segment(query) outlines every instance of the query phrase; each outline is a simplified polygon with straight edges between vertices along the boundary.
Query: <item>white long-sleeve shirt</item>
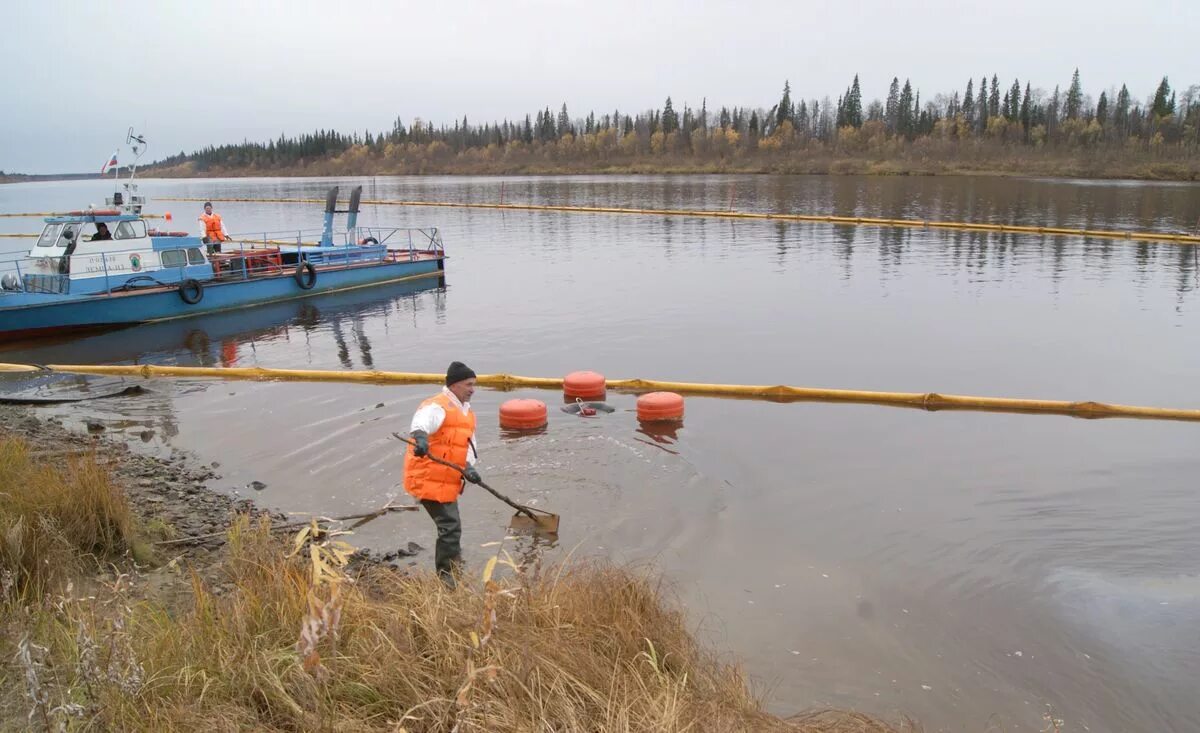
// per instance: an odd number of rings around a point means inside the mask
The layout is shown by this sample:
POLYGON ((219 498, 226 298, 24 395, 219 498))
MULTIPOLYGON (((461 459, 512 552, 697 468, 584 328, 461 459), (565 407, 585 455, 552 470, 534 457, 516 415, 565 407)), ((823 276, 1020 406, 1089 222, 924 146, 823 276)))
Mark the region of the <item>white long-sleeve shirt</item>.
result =
MULTIPOLYGON (((410 428, 410 432, 421 430, 431 437, 442 425, 446 416, 445 410, 440 404, 432 403, 419 408, 414 415, 410 428)), ((464 415, 470 413, 470 403, 462 403, 447 387, 443 387, 442 392, 449 397, 451 405, 461 410, 464 415)), ((476 439, 475 432, 473 432, 468 446, 467 461, 468 465, 473 465, 477 462, 476 439)))

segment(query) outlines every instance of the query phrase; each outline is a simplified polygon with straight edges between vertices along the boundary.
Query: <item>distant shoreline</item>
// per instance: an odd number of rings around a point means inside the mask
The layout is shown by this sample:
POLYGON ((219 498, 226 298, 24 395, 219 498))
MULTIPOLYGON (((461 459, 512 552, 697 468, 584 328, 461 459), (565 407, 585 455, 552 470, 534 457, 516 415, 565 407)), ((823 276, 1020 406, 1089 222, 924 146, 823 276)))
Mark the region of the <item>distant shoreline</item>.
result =
POLYGON ((65 174, 7 174, 0 177, 0 184, 27 182, 59 181, 72 180, 85 180, 91 178, 98 178, 97 174, 85 173, 72 174, 67 173, 65 174))
MULTIPOLYGON (((941 177, 969 176, 1022 177, 1045 177, 1090 180, 1115 180, 1200 182, 1200 161, 1143 161, 1124 163, 1080 159, 967 161, 944 160, 932 161, 879 160, 823 157, 795 160, 747 160, 725 161, 637 160, 601 165, 547 164, 543 161, 510 165, 451 160, 441 165, 422 164, 419 169, 409 165, 387 166, 346 165, 339 157, 276 169, 266 168, 210 167, 199 171, 192 162, 168 167, 146 166, 139 171, 146 178, 184 179, 199 178, 381 176, 496 176, 633 175, 708 175, 731 174, 753 175, 902 176, 941 177)), ((13 174, 0 177, 0 184, 97 179, 97 174, 13 174)))

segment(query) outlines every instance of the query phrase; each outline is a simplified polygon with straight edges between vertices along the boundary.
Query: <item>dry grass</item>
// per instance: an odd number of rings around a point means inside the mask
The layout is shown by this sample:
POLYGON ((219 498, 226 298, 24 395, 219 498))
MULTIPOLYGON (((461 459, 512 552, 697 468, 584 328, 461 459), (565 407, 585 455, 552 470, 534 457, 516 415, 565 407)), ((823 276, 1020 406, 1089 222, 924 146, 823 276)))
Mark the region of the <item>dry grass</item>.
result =
POLYGON ((123 493, 115 487, 107 471, 97 464, 94 454, 59 459, 54 466, 34 460, 27 445, 19 439, 0 436, 0 591, 0 600, 37 598, 59 588, 77 574, 88 559, 102 561, 122 554, 133 547, 133 518, 123 493))
MULTIPOLYGON (((0 637, 0 729, 359 731, 778 731, 881 733, 892 729, 866 716, 824 711, 787 721, 763 712, 740 670, 697 646, 684 619, 653 579, 605 564, 586 563, 548 569, 518 566, 504 555, 486 568, 484 581, 465 579, 457 591, 448 591, 433 574, 404 575, 373 566, 352 580, 344 574, 345 545, 331 535, 309 530, 289 543, 271 534, 268 523, 241 518, 230 529, 226 556, 203 576, 184 567, 174 570, 177 583, 191 585, 191 607, 178 611, 156 601, 148 585, 119 574, 95 596, 9 599, 0 637)), ((64 561, 71 552, 114 552, 129 544, 129 512, 88 458, 60 472, 30 467, 20 444, 1 443, 4 478, 19 479, 26 490, 4 499, 4 517, 48 527, 37 534, 64 561)))
POLYGON ((319 593, 306 557, 287 557, 287 547, 269 534, 267 526, 242 520, 230 530, 230 556, 223 569, 235 590, 218 598, 194 575, 195 608, 179 617, 152 603, 126 604, 119 595, 105 607, 94 602, 68 602, 32 616, 32 635, 45 649, 41 676, 59 683, 42 706, 66 720, 66 709, 77 709, 91 728, 125 730, 317 730, 410 731, 887 731, 892 729, 862 715, 826 712, 788 721, 763 713, 740 671, 697 647, 680 613, 668 607, 654 581, 611 566, 583 563, 541 574, 511 573, 485 587, 447 591, 433 575, 404 576, 378 568, 339 588, 340 621, 320 643, 320 666, 314 670, 297 651, 297 632, 311 608, 309 599, 319 593))

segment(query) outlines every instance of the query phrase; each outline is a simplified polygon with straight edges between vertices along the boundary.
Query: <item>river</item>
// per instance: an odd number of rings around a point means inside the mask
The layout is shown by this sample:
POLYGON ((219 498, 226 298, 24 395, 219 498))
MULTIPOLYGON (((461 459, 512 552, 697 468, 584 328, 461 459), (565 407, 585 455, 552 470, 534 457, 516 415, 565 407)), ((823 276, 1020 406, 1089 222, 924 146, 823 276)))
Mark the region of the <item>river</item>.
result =
MULTIPOLYGON (((1194 675, 1200 664, 1199 424, 900 409, 872 406, 689 398, 683 427, 660 432, 639 427, 630 395, 609 394, 616 413, 585 419, 558 412, 555 392, 477 392, 482 474, 496 488, 564 515, 557 555, 602 556, 663 572, 706 642, 744 662, 774 712, 826 705, 915 717, 929 730, 1040 730, 1047 707, 1073 731, 1200 730, 1194 675), (503 400, 521 396, 543 398, 553 409, 546 433, 519 437, 500 434, 496 411, 503 400)), ((974 394, 1200 408, 1200 281, 1195 247, 1116 240, 661 217, 369 206, 359 223, 439 227, 450 256, 445 281, 383 287, 71 339, 5 347, 0 360, 51 363, 157 363, 437 372, 457 358, 480 372, 554 377, 583 368, 622 378, 974 394)), ((578 177, 147 180, 148 211, 174 213, 174 228, 198 231, 199 203, 154 201, 154 197, 321 198, 329 185, 365 185, 364 198, 771 211, 1193 232, 1200 215, 1200 185, 978 177, 582 176, 578 177)), ((391 431, 406 429, 413 410, 432 388, 195 380, 155 381, 144 396, 40 409, 74 423, 97 419, 147 452, 184 450, 220 464, 222 488, 285 510, 349 515, 396 498, 402 461, 391 431)), ((0 211, 53 211, 101 203, 111 180, 0 185, 0 211)), ((319 227, 320 205, 217 203, 230 232, 319 227)), ((509 513, 485 493, 468 490, 463 499, 466 558, 478 568, 509 513)), ((432 548, 432 525, 424 516, 402 514, 370 523, 351 539, 384 551, 413 540, 432 548)), ((0 219, 0 232, 37 231, 39 220, 0 219)), ((26 248, 32 240, 0 240, 0 249, 26 248)))

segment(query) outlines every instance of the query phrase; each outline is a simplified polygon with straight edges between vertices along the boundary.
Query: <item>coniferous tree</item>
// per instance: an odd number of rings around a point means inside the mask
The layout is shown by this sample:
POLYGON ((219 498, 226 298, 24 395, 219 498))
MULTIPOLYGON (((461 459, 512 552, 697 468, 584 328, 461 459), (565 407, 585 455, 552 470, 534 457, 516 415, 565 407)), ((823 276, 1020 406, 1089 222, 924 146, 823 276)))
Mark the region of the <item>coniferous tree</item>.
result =
POLYGON ((790 120, 793 114, 792 103, 790 97, 790 82, 785 79, 785 85, 783 91, 782 97, 776 108, 775 122, 776 126, 780 125, 786 120, 790 120))
POLYGON ((1009 91, 1009 108, 1005 113, 1006 117, 1009 121, 1016 122, 1020 117, 1020 112, 1021 90, 1018 79, 1014 79, 1014 83, 1009 91))
POLYGON ((994 73, 991 82, 989 101, 989 117, 1000 117, 1000 99, 998 77, 994 73))
POLYGON ((556 137, 561 138, 569 133, 573 133, 571 122, 568 114, 566 102, 564 102, 559 113, 557 120, 556 137))
POLYGON ((1031 92, 1031 85, 1027 81, 1020 109, 1020 117, 1025 136, 1027 138, 1031 127, 1032 121, 1031 92))
POLYGON ((962 104, 963 117, 969 128, 973 130, 975 125, 976 106, 973 91, 973 79, 969 79, 963 99, 962 104))
POLYGON ((907 78, 898 99, 898 130, 899 134, 910 137, 914 131, 913 107, 914 103, 913 91, 909 80, 907 78))
POLYGON ((672 100, 668 97, 665 103, 661 118, 661 125, 665 134, 678 131, 679 126, 679 118, 673 107, 672 100))
POLYGON ((1099 98, 1096 109, 1096 119, 1102 127, 1107 123, 1108 110, 1108 103, 1106 93, 1102 92, 1099 98))
POLYGON ((895 134, 897 129, 899 114, 899 85, 897 77, 894 77, 890 85, 885 106, 885 122, 888 132, 895 134))
POLYGON ((1114 125, 1123 136, 1128 135, 1129 129, 1130 96, 1125 84, 1123 84, 1117 96, 1114 112, 1114 125))
POLYGON ((846 123, 851 125, 857 128, 862 126, 863 120, 863 111, 860 87, 858 75, 856 74, 845 102, 846 110, 845 108, 846 123))
POLYGON ((1174 96, 1168 82, 1168 78, 1164 76, 1159 86, 1156 91, 1151 107, 1152 114, 1157 117, 1163 117, 1174 113, 1174 96))
POLYGON ((1048 134, 1052 136, 1057 130, 1060 117, 1061 96, 1059 87, 1056 85, 1046 112, 1046 126, 1048 134))
POLYGON ((976 113, 977 129, 980 133, 986 131, 988 125, 989 109, 987 90, 987 82, 986 76, 981 78, 978 96, 976 105, 977 107, 976 113))
POLYGON ((1083 95, 1078 68, 1073 73, 1071 84, 1066 96, 1065 107, 1065 115, 1066 119, 1078 119, 1082 111, 1082 99, 1083 95))
POLYGON ((836 128, 832 126, 833 119, 831 105, 827 95, 822 101, 813 100, 813 106, 812 117, 817 137, 822 141, 829 142, 832 138, 836 128))

